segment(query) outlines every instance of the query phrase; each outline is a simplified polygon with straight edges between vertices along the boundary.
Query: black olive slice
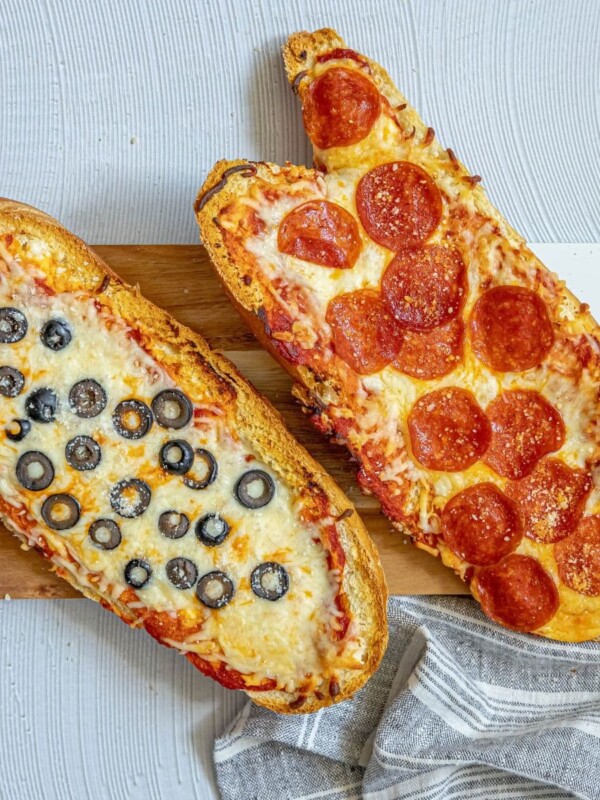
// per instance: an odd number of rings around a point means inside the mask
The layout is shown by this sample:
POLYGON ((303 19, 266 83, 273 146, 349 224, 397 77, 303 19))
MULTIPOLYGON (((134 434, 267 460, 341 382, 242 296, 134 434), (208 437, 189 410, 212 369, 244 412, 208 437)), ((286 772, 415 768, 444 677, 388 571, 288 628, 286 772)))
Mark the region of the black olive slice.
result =
POLYGON ((127 518, 133 518, 139 516, 146 511, 151 499, 151 490, 147 483, 138 479, 126 479, 119 482, 113 486, 110 492, 110 502, 114 511, 121 516, 127 518))
POLYGON ((101 449, 97 442, 91 437, 83 435, 78 435, 69 441, 65 448, 65 454, 68 464, 79 471, 93 470, 97 467, 101 460, 101 449))
POLYGON ((152 574, 152 569, 150 565, 147 561, 139 559, 133 559, 125 566, 125 579, 128 584, 137 589, 143 588, 148 582, 152 574))
POLYGON ((193 411, 191 403, 185 395, 179 390, 164 390, 157 394, 152 401, 152 410, 158 424, 162 427, 174 429, 179 429, 188 424, 192 416, 193 411))
POLYGON ((272 601, 278 600, 286 594, 289 588, 289 577, 287 572, 282 565, 272 562, 264 562, 254 569, 251 575, 251 586, 252 590, 258 597, 272 601))
POLYGON ((182 475, 189 471, 194 461, 194 451, 190 444, 184 440, 176 439, 168 442, 163 445, 160 451, 159 458, 160 464, 163 469, 173 474, 182 475))
POLYGON ((193 476, 186 476, 183 482, 189 488, 195 490, 201 490, 213 483, 217 476, 218 472, 218 467, 216 461, 210 452, 204 449, 199 448, 195 450, 196 459, 193 476))
POLYGON ((195 529, 197 538, 204 544, 208 546, 215 546, 221 544, 230 532, 230 526, 227 521, 218 514, 216 513, 206 515, 197 522, 195 529))
POLYGON ((15 343, 23 339, 27 332, 28 326, 26 318, 20 310, 10 307, 4 307, 0 309, 0 343, 15 343))
POLYGON ((184 536, 189 529, 189 518, 184 513, 180 513, 173 510, 169 510, 164 512, 160 515, 158 523, 159 531, 168 538, 173 539, 178 539, 184 536))
POLYGON ((43 344, 50 349, 54 351, 58 351, 63 349, 71 342, 72 336, 70 327, 67 322, 61 319, 52 319, 45 323, 41 331, 40 337, 43 344))
POLYGON ((176 588, 184 590, 191 588, 196 582, 198 576, 198 572, 194 563, 190 560, 182 557, 178 557, 169 561, 166 566, 166 573, 169 580, 176 588))
POLYGON ((58 530, 65 530, 71 528, 76 525, 80 517, 80 506, 78 501, 72 496, 68 494, 60 493, 48 497, 43 503, 41 513, 46 524, 51 528, 58 530))
POLYGON ((8 366, 2 366, 0 369, 0 395, 9 398, 17 396, 22 390, 25 383, 25 379, 23 375, 18 369, 8 366))
POLYGON ((21 441, 31 431, 31 423, 25 419, 13 419, 6 431, 7 438, 16 442, 21 441))
POLYGON ((229 577, 224 573, 220 571, 214 571, 204 575, 197 584, 196 592, 199 600, 206 606, 213 609, 218 609, 228 604, 234 595, 234 588, 233 583, 229 577))
POLYGON ((100 414, 106 406, 107 400, 106 393, 100 384, 96 381, 92 379, 85 379, 74 384, 69 393, 69 405, 76 415, 82 418, 93 418, 100 414))
POLYGON ((238 481, 235 487, 235 495, 239 502, 244 506, 251 509, 257 509, 266 505, 272 500, 275 490, 275 486, 273 480, 269 474, 261 470, 256 469, 246 472, 238 481))
POLYGON ((134 399, 129 399, 119 403, 116 407, 113 416, 113 423, 115 428, 120 435, 127 439, 133 440, 141 438, 147 434, 152 425, 152 413, 149 407, 141 401, 134 399))
POLYGON ((52 482, 54 478, 54 469, 52 463, 43 453, 36 451, 28 451, 21 455, 16 466, 16 476, 20 483, 27 489, 34 491, 40 491, 46 489, 52 482))
POLYGON ((25 401, 25 410, 28 416, 35 421, 45 423, 49 423, 55 420, 58 404, 58 399, 56 393, 51 388, 41 388, 34 391, 28 395, 25 401))
POLYGON ((103 518, 95 521, 89 526, 89 536, 92 542, 99 548, 105 550, 112 550, 119 546, 122 539, 120 529, 117 523, 110 519, 103 518))

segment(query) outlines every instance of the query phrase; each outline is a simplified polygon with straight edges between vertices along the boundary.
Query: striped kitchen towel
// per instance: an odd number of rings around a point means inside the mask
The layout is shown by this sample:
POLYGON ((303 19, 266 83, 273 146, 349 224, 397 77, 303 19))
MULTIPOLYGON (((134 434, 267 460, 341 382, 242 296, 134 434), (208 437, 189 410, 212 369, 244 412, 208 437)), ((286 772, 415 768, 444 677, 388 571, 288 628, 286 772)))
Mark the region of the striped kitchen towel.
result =
POLYGON ((485 618, 470 598, 394 598, 389 603, 390 646, 378 672, 354 699, 312 714, 284 718, 248 703, 216 744, 214 754, 217 778, 223 800, 349 800, 354 797, 369 800, 468 800, 600 798, 600 643, 564 644, 506 631, 485 618))

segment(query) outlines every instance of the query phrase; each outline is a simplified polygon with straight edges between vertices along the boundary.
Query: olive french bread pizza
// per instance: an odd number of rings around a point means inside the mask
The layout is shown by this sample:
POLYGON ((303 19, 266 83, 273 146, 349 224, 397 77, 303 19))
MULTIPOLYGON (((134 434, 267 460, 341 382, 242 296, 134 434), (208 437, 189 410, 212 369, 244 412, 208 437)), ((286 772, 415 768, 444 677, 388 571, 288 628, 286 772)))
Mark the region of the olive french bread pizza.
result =
POLYGON ((254 701, 278 712, 311 711, 351 696, 375 670, 386 647, 385 582, 375 550, 349 500, 285 428, 278 413, 240 376, 231 363, 121 280, 85 244, 39 210, 8 200, 0 200, 0 513, 7 528, 49 560, 57 574, 133 626, 142 627, 158 641, 183 653, 200 671, 230 688, 246 690, 254 701))

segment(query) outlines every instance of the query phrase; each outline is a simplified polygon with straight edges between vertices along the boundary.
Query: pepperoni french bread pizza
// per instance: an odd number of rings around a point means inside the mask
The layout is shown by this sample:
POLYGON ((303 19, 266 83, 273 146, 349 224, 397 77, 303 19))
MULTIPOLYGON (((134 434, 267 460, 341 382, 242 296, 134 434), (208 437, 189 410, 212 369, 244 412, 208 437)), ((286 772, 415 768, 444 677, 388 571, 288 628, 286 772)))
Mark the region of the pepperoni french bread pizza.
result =
POLYGON ((333 30, 294 34, 283 49, 288 78, 301 100, 305 128, 315 148, 315 168, 221 161, 211 172, 195 203, 202 239, 228 292, 258 337, 297 379, 296 393, 319 430, 345 442, 360 465, 358 479, 363 490, 375 494, 394 525, 465 579, 487 616, 508 627, 561 640, 584 640, 600 636, 600 488, 598 471, 600 346, 598 329, 588 310, 539 261, 487 199, 477 176, 471 176, 451 150, 445 150, 378 64, 348 48, 333 30))
POLYGON ((342 492, 290 435, 277 413, 220 354, 212 352, 204 340, 149 302, 115 275, 86 245, 40 211, 11 201, 0 199, 0 516, 12 533, 51 561, 55 571, 82 592, 166 645, 178 649, 198 669, 227 687, 246 690, 254 701, 278 712, 311 711, 348 697, 362 685, 377 666, 386 646, 385 584, 379 560, 361 522, 342 492))

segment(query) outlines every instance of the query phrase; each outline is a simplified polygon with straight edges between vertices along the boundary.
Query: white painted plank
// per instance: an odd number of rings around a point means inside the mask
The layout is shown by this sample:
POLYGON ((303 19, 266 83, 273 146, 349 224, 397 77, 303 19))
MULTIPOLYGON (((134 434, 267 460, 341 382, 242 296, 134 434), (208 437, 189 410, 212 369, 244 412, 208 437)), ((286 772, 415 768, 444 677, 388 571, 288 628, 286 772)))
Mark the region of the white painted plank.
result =
POLYGON ((243 156, 261 159, 307 161, 310 153, 301 129, 298 105, 285 83, 279 50, 289 31, 328 25, 337 27, 350 44, 380 60, 442 138, 483 180, 492 198, 527 239, 539 241, 600 241, 600 161, 597 150, 600 113, 600 7, 597 0, 492 0, 484 3, 471 0, 304 0, 300 3, 283 0, 203 0, 59 0, 3 0, 0 9, 2 112, 0 116, 0 192, 43 207, 88 240, 100 243, 184 243, 198 240, 191 204, 204 176, 217 158, 243 156))
POLYGON ((5 800, 140 800, 158 798, 207 800, 214 797, 211 755, 212 741, 244 701, 239 693, 229 692, 197 672, 187 661, 173 651, 157 646, 148 635, 130 629, 91 601, 31 601, 0 601, 0 799, 5 800))

